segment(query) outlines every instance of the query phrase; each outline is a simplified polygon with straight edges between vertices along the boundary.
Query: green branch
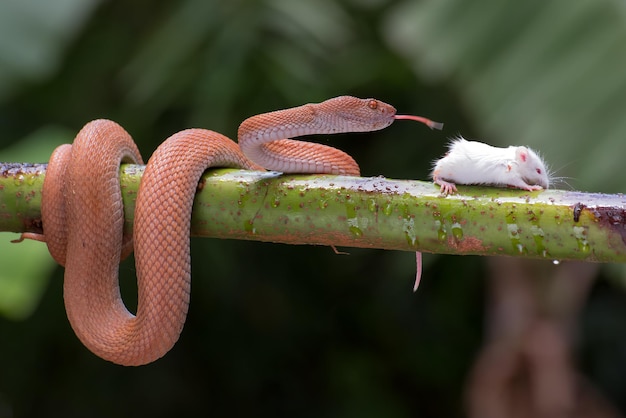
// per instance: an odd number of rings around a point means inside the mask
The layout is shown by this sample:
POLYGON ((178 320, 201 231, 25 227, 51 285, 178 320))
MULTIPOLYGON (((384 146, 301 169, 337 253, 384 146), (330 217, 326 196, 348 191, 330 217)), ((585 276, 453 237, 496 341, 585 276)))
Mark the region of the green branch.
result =
MULTIPOLYGON (((294 244, 312 244, 456 254, 503 255, 563 260, 570 259, 603 262, 626 262, 626 229, 624 225, 625 209, 623 196, 554 190, 535 192, 483 187, 459 187, 459 194, 443 198, 432 183, 408 180, 316 175, 280 175, 274 172, 252 172, 228 169, 217 169, 205 173, 194 204, 192 236, 254 240, 294 244)), ((0 231, 27 232, 41 232, 40 205, 45 165, 0 165, 0 231)), ((126 229, 132 229, 134 202, 143 167, 125 164, 120 171, 126 214, 126 229)))

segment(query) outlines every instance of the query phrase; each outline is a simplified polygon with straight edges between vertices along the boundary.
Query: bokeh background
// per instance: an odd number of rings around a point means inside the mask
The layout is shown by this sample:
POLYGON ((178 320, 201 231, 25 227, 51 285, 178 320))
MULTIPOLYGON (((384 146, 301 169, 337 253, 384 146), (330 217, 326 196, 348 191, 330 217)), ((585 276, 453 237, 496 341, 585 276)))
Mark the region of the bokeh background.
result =
MULTIPOLYGON (((329 142, 355 156, 364 175, 427 180, 431 161, 443 155, 447 138, 459 134, 501 146, 526 144, 540 151, 561 180, 557 187, 614 194, 625 189, 623 166, 626 145, 626 4, 621 0, 567 1, 435 0, 182 0, 170 1, 29 0, 0 2, 0 161, 46 162, 54 146, 70 140, 87 121, 103 117, 117 121, 132 134, 145 158, 171 133, 190 127, 207 127, 234 137, 239 122, 251 115, 346 94, 383 99, 400 110, 446 123, 442 133, 405 121, 381 132, 332 138, 329 142)), ((149 416, 466 417, 468 377, 484 341, 488 282, 485 258, 425 255, 425 269, 420 290, 413 295, 414 254, 377 250, 348 249, 350 256, 336 255, 331 249, 224 240, 193 239, 192 304, 181 339, 165 358, 142 368, 124 368, 107 363, 88 352, 75 337, 63 312, 62 269, 54 264, 41 243, 0 246, 0 417, 149 416)), ((616 411, 626 411, 626 304, 619 265, 600 268, 570 334, 574 366, 616 411)), ((121 278, 130 306, 133 300, 134 270, 132 259, 121 264, 121 278)), ((2 242, 15 237, 3 232, 2 242)))

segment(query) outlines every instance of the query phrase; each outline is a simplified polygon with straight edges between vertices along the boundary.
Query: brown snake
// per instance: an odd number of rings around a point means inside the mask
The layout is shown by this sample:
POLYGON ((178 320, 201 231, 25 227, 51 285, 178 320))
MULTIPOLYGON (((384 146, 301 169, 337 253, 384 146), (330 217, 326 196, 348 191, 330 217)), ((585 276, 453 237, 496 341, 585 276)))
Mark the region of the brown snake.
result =
POLYGON ((141 156, 129 134, 116 123, 106 120, 91 121, 80 131, 72 145, 62 145, 55 150, 49 162, 43 189, 42 216, 44 235, 24 234, 24 238, 45 240, 55 261, 65 266, 64 297, 68 318, 79 339, 96 355, 120 365, 141 365, 154 361, 168 352, 178 339, 185 321, 190 297, 191 271, 190 248, 190 227, 192 204, 200 176, 209 167, 237 167, 254 170, 267 169, 292 173, 318 173, 359 175, 359 167, 353 159, 342 151, 323 145, 284 139, 300 135, 381 130, 397 119, 413 119, 439 129, 442 125, 421 117, 396 115, 395 107, 376 100, 343 96, 316 103, 254 116, 244 121, 238 130, 239 145, 219 133, 202 129, 188 129, 172 135, 153 154, 146 166, 137 197, 133 230, 138 288, 138 305, 136 315, 129 313, 121 298, 118 280, 118 263, 133 250, 133 237, 122 236, 124 218, 119 179, 120 162, 143 164, 141 156))

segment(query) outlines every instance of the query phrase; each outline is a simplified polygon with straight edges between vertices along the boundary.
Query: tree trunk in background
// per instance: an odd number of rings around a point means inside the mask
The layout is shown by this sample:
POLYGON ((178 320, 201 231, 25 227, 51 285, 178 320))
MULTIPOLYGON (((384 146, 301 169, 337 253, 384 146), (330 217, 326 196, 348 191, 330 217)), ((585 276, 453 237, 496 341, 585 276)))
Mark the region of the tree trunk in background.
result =
POLYGON ((573 343, 575 339, 577 318, 585 302, 597 274, 598 266, 590 263, 569 262, 554 266, 549 263, 498 257, 490 257, 489 262, 489 295, 487 299, 486 320, 486 342, 477 359, 467 385, 468 416, 485 418, 508 417, 522 418, 529 417, 617 417, 621 416, 594 387, 577 372, 573 359, 573 343))

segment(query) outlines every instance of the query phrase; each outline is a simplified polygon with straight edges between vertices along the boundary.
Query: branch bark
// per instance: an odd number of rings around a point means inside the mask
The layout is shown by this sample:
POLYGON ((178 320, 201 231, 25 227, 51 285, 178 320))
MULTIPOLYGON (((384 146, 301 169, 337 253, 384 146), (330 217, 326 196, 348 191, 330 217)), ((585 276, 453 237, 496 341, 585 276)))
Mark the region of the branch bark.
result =
MULTIPOLYGON (((626 262, 626 196, 554 190, 535 192, 486 187, 459 187, 459 194, 443 197, 432 183, 410 180, 319 175, 281 175, 275 172, 256 172, 228 169, 207 170, 201 181, 194 205, 191 232, 195 236, 254 240, 295 244, 329 245, 454 254, 501 255, 559 260, 580 260, 598 262, 626 262)), ((46 165, 0 164, 0 231, 25 232, 42 232, 40 206, 46 165)), ((135 165, 122 165, 121 182, 125 207, 127 232, 132 230, 134 204, 143 167, 135 165)))

